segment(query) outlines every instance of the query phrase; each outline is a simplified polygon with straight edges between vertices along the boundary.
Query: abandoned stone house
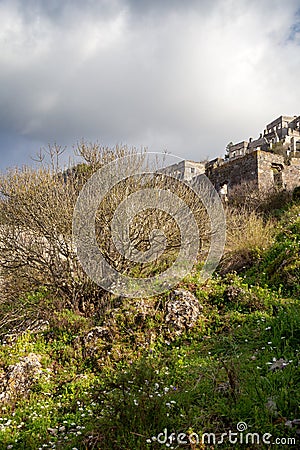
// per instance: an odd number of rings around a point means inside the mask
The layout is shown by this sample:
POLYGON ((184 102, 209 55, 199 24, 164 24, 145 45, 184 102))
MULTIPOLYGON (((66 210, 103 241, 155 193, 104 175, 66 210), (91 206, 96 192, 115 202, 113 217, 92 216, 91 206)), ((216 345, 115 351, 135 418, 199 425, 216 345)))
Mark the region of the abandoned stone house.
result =
POLYGON ((179 162, 166 167, 163 170, 163 172, 172 175, 181 180, 189 181, 198 175, 205 173, 206 166, 206 162, 197 162, 189 160, 183 160, 179 162))
POLYGON ((254 140, 250 137, 248 141, 243 141, 236 144, 229 144, 228 149, 228 159, 236 158, 252 152, 255 150, 272 151, 284 151, 287 156, 295 156, 300 150, 300 116, 281 116, 274 120, 266 126, 263 133, 260 134, 258 138, 254 140))
POLYGON ((182 179, 189 180, 205 173, 220 194, 229 197, 239 185, 246 183, 259 190, 267 189, 273 186, 291 191, 300 184, 300 116, 281 116, 267 125, 263 133, 255 140, 251 139, 234 144, 228 145, 228 152, 225 158, 217 158, 208 162, 183 161, 167 168, 167 172, 176 174, 182 179))

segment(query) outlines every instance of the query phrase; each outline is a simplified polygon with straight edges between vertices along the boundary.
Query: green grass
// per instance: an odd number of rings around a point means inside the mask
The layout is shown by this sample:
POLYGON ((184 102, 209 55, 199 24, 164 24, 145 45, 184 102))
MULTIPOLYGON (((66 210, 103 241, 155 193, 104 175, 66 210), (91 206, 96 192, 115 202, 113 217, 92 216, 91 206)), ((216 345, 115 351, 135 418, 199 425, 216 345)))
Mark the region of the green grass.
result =
POLYGON ((203 433, 215 433, 217 441, 223 433, 236 432, 238 423, 243 422, 249 427, 244 433, 270 433, 272 443, 277 438, 296 439, 295 449, 299 443, 296 426, 288 427, 286 423, 300 418, 300 375, 299 352, 300 345, 299 278, 299 207, 291 206, 280 218, 278 234, 274 245, 264 253, 256 265, 241 274, 216 275, 203 286, 199 286, 197 270, 180 285, 194 293, 203 307, 202 314, 193 328, 178 336, 164 324, 164 297, 148 300, 148 314, 140 321, 135 300, 125 300, 119 304, 112 305, 103 318, 97 321, 66 310, 53 313, 47 330, 36 333, 25 333, 12 343, 3 343, 0 347, 0 371, 32 352, 41 355, 42 375, 33 383, 28 398, 19 398, 8 404, 0 403, 0 449, 36 449, 40 448, 122 450, 177 448, 203 449, 208 448, 284 448, 283 444, 248 445, 239 443, 234 445, 224 438, 224 444, 201 444, 203 433), (163 441, 165 430, 168 436, 195 433, 201 438, 199 444, 158 443, 157 438, 160 433, 163 441), (88 343, 83 338, 93 325, 102 325, 109 324, 113 337, 88 343), (282 359, 287 363, 281 368, 272 371, 272 365, 282 359))
POLYGON ((274 243, 270 249, 264 253, 258 264, 253 266, 247 273, 247 277, 248 281, 254 283, 265 286, 269 286, 278 291, 282 294, 292 296, 299 298, 300 294, 300 209, 299 205, 295 204, 288 209, 281 212, 282 217, 281 219, 279 232, 274 243))
POLYGON ((16 362, 20 357, 32 352, 42 354, 43 375, 33 386, 29 399, 19 400, 16 404, 2 407, 0 441, 3 449, 12 444, 17 449, 40 448, 59 448, 66 449, 79 448, 123 449, 166 448, 151 439, 167 429, 169 434, 195 432, 200 436, 206 432, 214 432, 218 436, 230 429, 235 432, 237 422, 244 421, 253 432, 264 433, 269 432, 275 437, 295 437, 295 429, 286 428, 285 422, 299 417, 300 393, 298 387, 300 373, 299 364, 300 318, 298 305, 292 300, 273 299, 273 306, 278 306, 275 316, 268 298, 266 311, 241 312, 227 307, 221 314, 215 311, 206 327, 201 326, 170 342, 162 338, 141 352, 136 349, 129 362, 124 354, 122 360, 117 361, 107 353, 107 363, 101 367, 90 359, 83 360, 82 355, 74 350, 75 334, 70 340, 69 332, 51 340, 47 333, 23 335, 13 346, 2 346, 0 356, 5 365, 16 362), (283 357, 289 364, 282 370, 270 371, 270 363, 283 357), (276 412, 269 411, 266 405, 270 400, 276 404, 276 412))

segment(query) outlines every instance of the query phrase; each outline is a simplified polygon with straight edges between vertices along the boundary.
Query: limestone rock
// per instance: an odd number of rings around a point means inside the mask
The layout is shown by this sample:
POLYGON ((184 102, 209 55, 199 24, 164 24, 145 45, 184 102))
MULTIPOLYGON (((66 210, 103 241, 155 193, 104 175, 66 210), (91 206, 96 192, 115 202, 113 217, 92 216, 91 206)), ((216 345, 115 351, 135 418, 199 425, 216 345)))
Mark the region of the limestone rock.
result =
POLYGON ((196 297, 188 291, 183 289, 177 289, 172 292, 169 299, 166 304, 166 310, 165 321, 172 330, 178 335, 182 333, 193 326, 196 322, 203 308, 196 297))
POLYGON ((32 333, 41 333, 48 329, 49 325, 49 321, 41 319, 37 319, 33 320, 25 320, 19 325, 15 327, 3 336, 1 338, 1 343, 4 345, 9 345, 14 344, 19 337, 30 331, 32 333))
POLYGON ((40 362, 41 356, 30 352, 29 356, 22 357, 17 364, 8 366, 8 367, 4 372, 0 373, 0 402, 8 402, 20 396, 24 396, 28 395, 31 386, 42 372, 42 367, 40 362))
POLYGON ((76 338, 74 342, 74 348, 78 350, 81 349, 84 358, 89 357, 95 356, 98 351, 98 346, 101 341, 110 342, 112 341, 111 333, 108 327, 95 326, 95 327, 91 329, 83 335, 76 338))
POLYGON ((96 326, 90 330, 89 331, 84 337, 85 343, 87 343, 95 340, 100 339, 110 340, 110 333, 108 328, 106 327, 96 326))

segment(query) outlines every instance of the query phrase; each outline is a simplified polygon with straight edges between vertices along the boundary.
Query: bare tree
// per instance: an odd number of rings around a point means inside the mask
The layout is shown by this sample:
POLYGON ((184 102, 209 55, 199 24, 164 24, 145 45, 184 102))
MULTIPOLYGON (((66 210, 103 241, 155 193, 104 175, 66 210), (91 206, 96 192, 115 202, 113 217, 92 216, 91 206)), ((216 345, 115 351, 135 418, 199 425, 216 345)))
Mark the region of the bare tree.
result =
MULTIPOLYGON (((125 146, 112 148, 102 147, 98 144, 88 144, 82 141, 76 148, 75 156, 81 158, 77 164, 70 164, 66 169, 59 164, 64 150, 58 146, 51 147, 39 155, 39 164, 37 168, 24 167, 20 169, 11 169, 0 176, 0 266, 2 282, 2 303, 15 306, 20 316, 27 293, 36 291, 42 287, 52 296, 58 298, 65 307, 90 312, 101 307, 105 297, 105 292, 88 278, 78 260, 72 240, 72 221, 74 208, 80 190, 91 175, 106 164, 118 158, 130 155, 139 165, 145 154, 125 146)), ((209 222, 205 209, 195 194, 185 184, 161 174, 141 176, 132 175, 132 167, 128 167, 128 177, 124 173, 125 180, 115 186, 105 197, 99 206, 96 217, 95 229, 99 248, 111 265, 121 272, 140 277, 146 277, 163 269, 173 262, 180 247, 180 232, 173 218, 163 210, 142 210, 136 214, 130 228, 130 238, 135 248, 143 252, 149 248, 149 237, 154 229, 162 230, 166 237, 166 247, 164 252, 155 263, 133 263, 120 254, 113 241, 111 233, 111 221, 118 205, 130 194, 146 188, 172 190, 190 207, 196 219, 203 245, 209 241, 209 222)), ((4 313, 2 320, 6 317, 4 313)))

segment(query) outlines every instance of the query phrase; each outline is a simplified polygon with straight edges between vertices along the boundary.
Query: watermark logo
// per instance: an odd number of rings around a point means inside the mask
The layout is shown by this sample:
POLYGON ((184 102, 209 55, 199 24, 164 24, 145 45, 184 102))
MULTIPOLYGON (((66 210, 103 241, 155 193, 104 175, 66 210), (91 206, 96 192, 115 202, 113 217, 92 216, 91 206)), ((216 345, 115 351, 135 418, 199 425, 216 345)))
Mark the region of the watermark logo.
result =
POLYGON ((165 169, 179 159, 173 155, 147 153, 146 155, 131 155, 116 159, 95 172, 82 188, 76 203, 73 216, 73 238, 81 264, 86 273, 93 281, 106 290, 123 297, 147 297, 163 293, 178 284, 192 269, 196 262, 202 238, 199 225, 189 205, 176 191, 172 192, 170 188, 170 179, 176 187, 183 185, 190 190, 197 199, 205 208, 210 224, 210 247, 199 278, 204 281, 213 274, 222 256, 225 242, 226 225, 224 212, 220 198, 209 179, 203 174, 194 178, 188 183, 180 179, 177 175, 165 169), (137 277, 129 275, 112 264, 101 252, 98 245, 95 229, 95 222, 98 207, 111 191, 129 178, 138 180, 139 189, 126 195, 114 209, 110 224, 111 238, 114 247, 122 257, 133 264, 154 263, 164 252, 168 243, 163 229, 159 229, 159 223, 149 234, 149 248, 141 250, 132 241, 130 231, 131 224, 138 215, 146 211, 162 211, 173 219, 180 232, 180 243, 177 257, 167 269, 160 273, 145 277, 137 277), (160 176, 160 182, 149 187, 145 181, 143 188, 143 176, 146 180, 160 176), (152 167, 155 155, 155 168, 152 167), (164 186, 162 179, 167 181, 164 186))
POLYGON ((192 433, 169 433, 166 427, 161 433, 146 440, 146 443, 156 442, 160 444, 165 444, 167 447, 176 448, 171 445, 185 445, 189 444, 193 445, 197 444, 210 445, 221 445, 227 443, 233 444, 268 445, 296 445, 296 439, 290 437, 272 438, 272 434, 268 433, 259 433, 246 431, 248 430, 248 425, 244 422, 239 422, 236 426, 236 431, 230 430, 221 434, 222 435, 211 432, 206 432, 201 435, 194 432, 192 433))
POLYGON ((243 431, 247 430, 248 427, 246 423, 244 422, 238 422, 237 427, 236 425, 237 431, 241 432, 245 432, 243 431))

